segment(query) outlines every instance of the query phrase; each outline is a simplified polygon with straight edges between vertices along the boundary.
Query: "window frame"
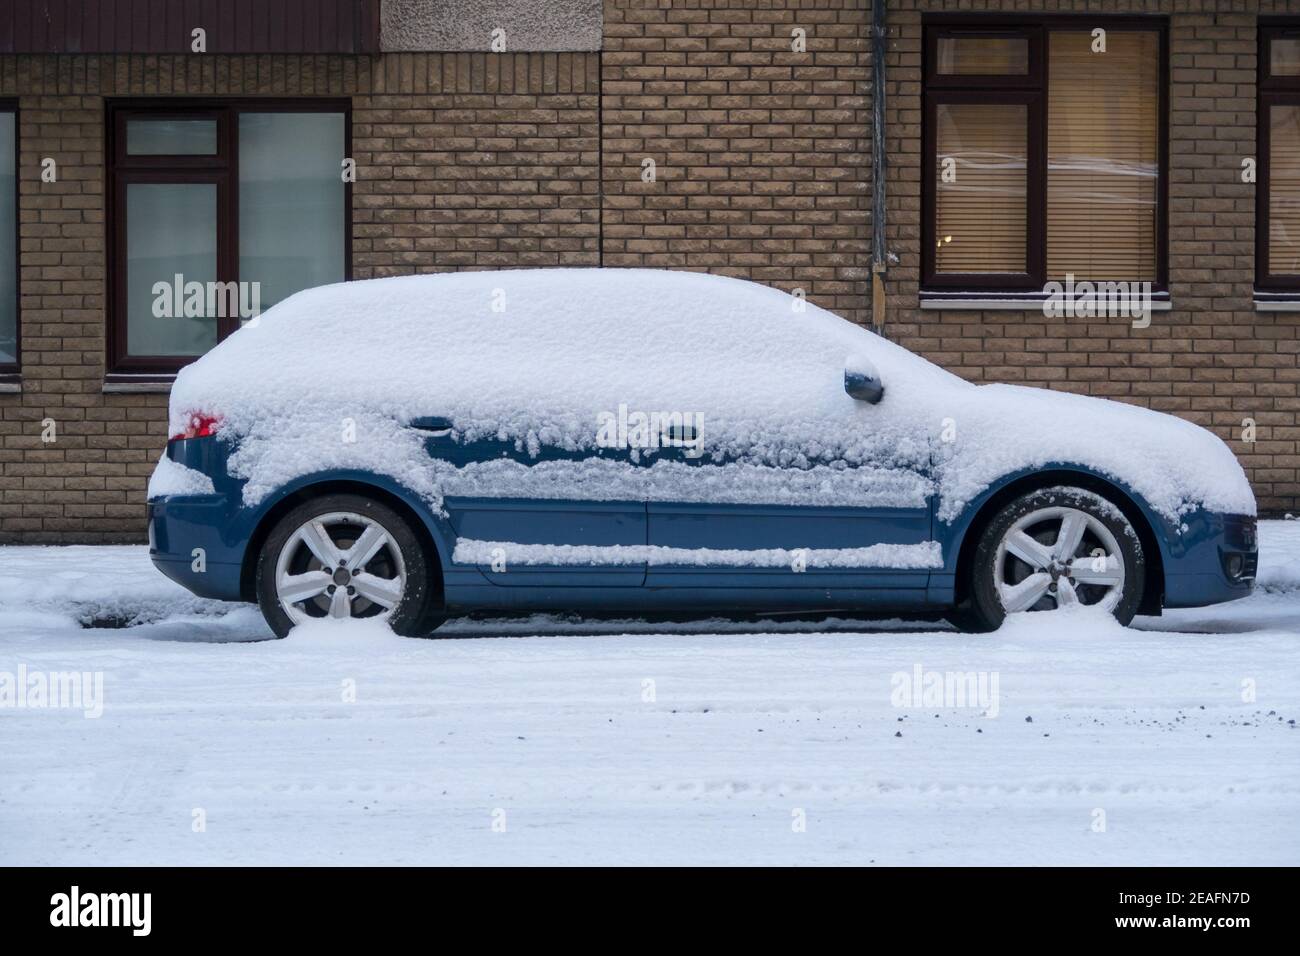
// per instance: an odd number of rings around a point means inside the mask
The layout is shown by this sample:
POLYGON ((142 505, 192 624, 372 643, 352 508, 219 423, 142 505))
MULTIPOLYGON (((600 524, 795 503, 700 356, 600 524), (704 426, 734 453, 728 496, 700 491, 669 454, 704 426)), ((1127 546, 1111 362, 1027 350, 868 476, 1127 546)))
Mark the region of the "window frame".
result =
POLYGON ((924 43, 924 86, 926 90, 948 87, 958 89, 968 89, 972 86, 1019 88, 1030 86, 1043 87, 1045 74, 1044 31, 1041 25, 1021 26, 1018 20, 1016 24, 999 26, 995 23, 985 22, 977 26, 969 26, 970 21, 952 21, 936 18, 926 18, 924 43), (987 75, 975 74, 941 74, 937 72, 939 40, 951 38, 1026 39, 1028 47, 1028 66, 1026 74, 987 75))
POLYGON ((1045 226, 1045 203, 1040 208, 1031 198, 1046 189, 1041 180, 1045 171, 1045 97, 1042 91, 941 89, 927 91, 925 96, 923 130, 923 155, 931 158, 928 164, 930 172, 923 181, 923 207, 926 211, 922 230, 924 287, 949 291, 962 289, 1024 292, 1042 288, 1043 283, 1035 283, 1034 277, 1045 270, 1046 248, 1042 240, 1045 226), (937 236, 938 186, 935 173, 937 166, 937 110, 940 105, 962 104, 1021 105, 1027 106, 1026 152, 1026 271, 1021 273, 937 273, 937 236))
POLYGON ((1260 17, 1257 29, 1257 111, 1256 115, 1257 143, 1255 266, 1255 288, 1262 291, 1300 293, 1300 273, 1273 273, 1269 270, 1270 236, 1271 164, 1271 107, 1276 106, 1300 106, 1300 74, 1293 76, 1274 76, 1271 71, 1271 40, 1280 37, 1300 39, 1300 20, 1260 17))
POLYGON ((0 382, 13 382, 19 380, 22 366, 22 307, 21 288, 22 284, 21 269, 22 251, 21 247, 22 191, 20 160, 21 119, 19 101, 16 97, 0 97, 0 112, 14 114, 14 210, 13 236, 15 245, 14 281, 15 336, 14 362, 0 362, 0 382))
MULTIPOLYGON (((981 295, 1003 292, 1021 296, 1030 291, 1042 294, 1049 279, 1046 273, 1048 186, 1048 100, 1050 76, 1050 34, 1054 32, 1084 32, 1100 27, 1108 31, 1156 33, 1158 45, 1156 273, 1152 280, 1152 293, 1168 297, 1168 228, 1170 73, 1169 21, 1167 17, 1107 15, 1028 15, 991 13, 987 14, 934 14, 923 17, 922 220, 921 292, 952 293, 965 290, 981 295), (1011 92, 1037 95, 1038 110, 1031 109, 1027 156, 1033 165, 1027 172, 1027 274, 979 274, 937 273, 935 245, 937 202, 936 104, 946 102, 971 101, 995 103, 1011 92), (1029 42, 1029 70, 1023 75, 987 77, 965 74, 937 75, 937 41, 942 36, 1002 36, 1023 35, 1029 42)), ((1097 275, 1088 281, 1112 281, 1097 275)))
POLYGON ((112 113, 114 147, 113 168, 126 168, 130 170, 228 167, 235 161, 233 140, 231 134, 235 125, 236 111, 197 107, 193 109, 176 108, 173 101, 168 108, 150 109, 122 105, 112 113), (127 153, 127 124, 134 119, 165 120, 188 120, 211 119, 217 124, 217 151, 213 154, 148 154, 132 155, 127 153))
MULTIPOLYGON (((352 117, 351 99, 314 97, 294 98, 133 98, 108 100, 105 149, 108 172, 108 188, 105 202, 108 219, 106 377, 133 382, 170 381, 178 371, 201 356, 131 355, 128 350, 129 318, 127 307, 127 224, 125 192, 130 183, 211 183, 217 186, 217 282, 239 281, 239 165, 238 120, 240 113, 342 113, 344 118, 343 158, 352 157, 352 117), (209 117, 217 119, 217 153, 213 155, 126 155, 126 123, 133 119, 193 119, 209 117)), ((343 205, 344 281, 353 279, 353 183, 345 180, 343 205)), ((217 318, 217 344, 240 327, 237 315, 217 318)))

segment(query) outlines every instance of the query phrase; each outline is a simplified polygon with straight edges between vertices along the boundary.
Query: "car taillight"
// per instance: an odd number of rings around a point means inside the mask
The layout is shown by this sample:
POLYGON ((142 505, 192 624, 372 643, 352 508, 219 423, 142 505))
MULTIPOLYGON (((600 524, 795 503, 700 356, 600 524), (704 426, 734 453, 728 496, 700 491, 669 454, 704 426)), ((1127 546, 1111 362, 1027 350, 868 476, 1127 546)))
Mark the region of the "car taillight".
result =
POLYGON ((220 422, 220 417, 202 414, 192 414, 189 419, 184 431, 171 436, 169 441, 187 440, 196 438, 209 437, 215 434, 220 422))

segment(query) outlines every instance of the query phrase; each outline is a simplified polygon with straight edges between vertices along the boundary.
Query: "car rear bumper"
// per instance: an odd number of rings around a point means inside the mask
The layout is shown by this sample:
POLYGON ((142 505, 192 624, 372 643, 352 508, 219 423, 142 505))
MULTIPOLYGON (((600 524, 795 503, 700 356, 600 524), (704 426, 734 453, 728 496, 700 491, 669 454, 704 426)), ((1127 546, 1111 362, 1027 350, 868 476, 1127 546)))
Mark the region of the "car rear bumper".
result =
POLYGON ((150 555, 153 562, 163 574, 199 596, 232 601, 241 600, 241 576, 243 548, 223 538, 223 530, 230 527, 228 498, 223 495, 161 496, 147 502, 150 555))

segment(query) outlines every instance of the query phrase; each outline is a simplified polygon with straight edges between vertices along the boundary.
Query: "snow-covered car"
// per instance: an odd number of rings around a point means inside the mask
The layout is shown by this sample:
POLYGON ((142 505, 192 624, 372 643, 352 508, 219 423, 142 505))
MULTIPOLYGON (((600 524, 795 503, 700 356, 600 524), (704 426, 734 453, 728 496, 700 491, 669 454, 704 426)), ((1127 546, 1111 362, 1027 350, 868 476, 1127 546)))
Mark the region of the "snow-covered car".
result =
POLYGON ((149 520, 152 559, 167 575, 202 596, 258 602, 277 635, 313 618, 384 618, 398 634, 427 634, 444 618, 471 612, 573 611, 588 614, 843 612, 938 612, 971 630, 995 629, 1007 614, 1075 603, 1101 605, 1126 624, 1135 614, 1232 600, 1250 593, 1256 568, 1255 501, 1241 467, 1222 440, 1190 422, 1134 406, 1041 389, 968 383, 888 341, 794 296, 750 282, 701 274, 646 270, 554 269, 416 276, 344 283, 300 292, 256 319, 179 374, 170 399, 171 439, 150 483, 149 520))

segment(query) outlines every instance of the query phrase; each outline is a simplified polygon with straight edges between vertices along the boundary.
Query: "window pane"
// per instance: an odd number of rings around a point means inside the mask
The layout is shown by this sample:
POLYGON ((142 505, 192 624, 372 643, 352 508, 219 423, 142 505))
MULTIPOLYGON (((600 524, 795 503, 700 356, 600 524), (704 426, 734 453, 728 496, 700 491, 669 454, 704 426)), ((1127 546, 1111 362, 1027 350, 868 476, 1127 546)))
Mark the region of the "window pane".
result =
POLYGON ((217 122, 212 119, 159 119, 133 120, 127 120, 127 151, 129 155, 215 155, 217 151, 217 122))
POLYGON ((0 112, 0 364, 11 364, 17 362, 17 280, 16 229, 16 180, 15 157, 16 129, 15 114, 11 112, 0 112))
POLYGON ((1018 273, 1026 271, 1026 204, 1027 106, 1011 104, 944 104, 937 106, 936 219, 936 271, 944 273, 1018 273))
POLYGON ((1080 280, 1156 280, 1158 174, 1159 41, 1157 33, 1108 30, 1105 53, 1091 52, 1092 37, 1087 31, 1052 32, 1049 53, 1047 263, 1048 279, 1062 279, 1070 273, 1080 280))
POLYGON ((261 310, 304 288, 341 281, 345 278, 345 194, 341 163, 345 156, 344 115, 337 113, 242 113, 239 119, 239 237, 241 281, 259 281, 261 310))
POLYGON ((208 283, 217 280, 217 187, 213 184, 131 184, 127 188, 127 282, 128 352, 134 356, 198 356, 217 343, 216 315, 209 315, 204 296, 204 316, 177 315, 174 292, 155 290, 155 284, 164 283, 170 291, 180 276, 180 283, 208 283))
POLYGON ((974 37, 939 37, 937 44, 937 73, 941 75, 1024 75, 1028 73, 1029 61, 1029 43, 1025 37, 974 37))
POLYGON ((1270 111, 1268 188, 1269 220, 1268 273, 1290 275, 1300 274, 1300 105, 1272 106, 1270 111))
POLYGON ((1270 40, 1270 74, 1276 76, 1291 76, 1300 75, 1300 38, 1287 38, 1279 37, 1270 40))

